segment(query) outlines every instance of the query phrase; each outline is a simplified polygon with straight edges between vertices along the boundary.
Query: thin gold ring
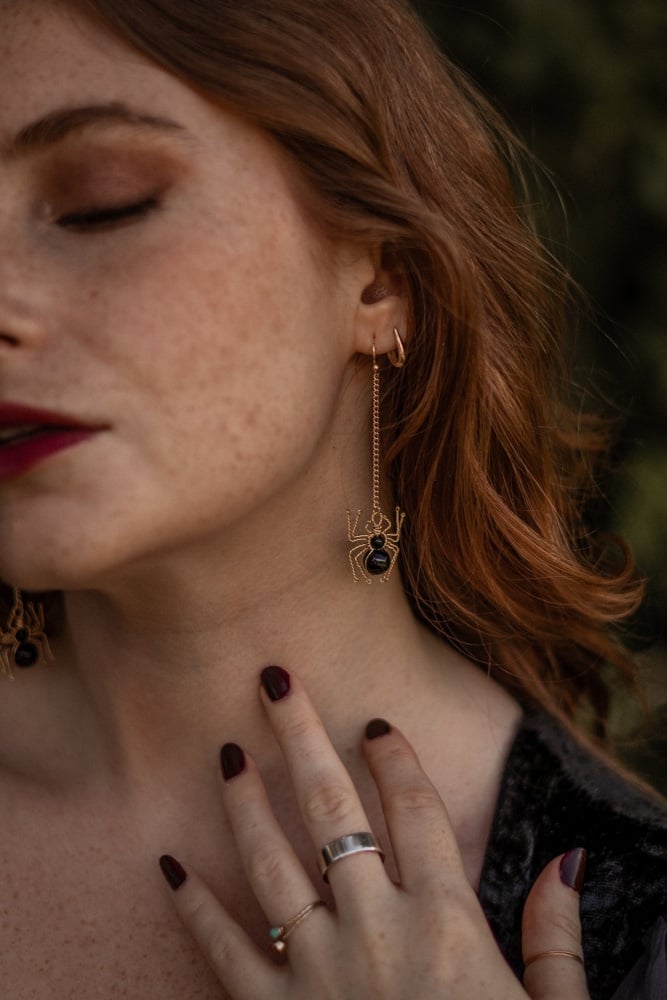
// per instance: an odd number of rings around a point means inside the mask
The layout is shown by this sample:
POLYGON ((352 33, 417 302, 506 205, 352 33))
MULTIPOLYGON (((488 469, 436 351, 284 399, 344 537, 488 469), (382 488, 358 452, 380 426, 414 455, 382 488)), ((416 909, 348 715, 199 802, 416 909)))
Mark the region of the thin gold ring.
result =
POLYGON ((528 968, 533 963, 541 959, 551 957, 566 957, 574 960, 583 966, 584 962, 583 958, 578 954, 564 950, 549 950, 534 955, 525 960, 524 965, 524 969, 528 968))
POLYGON ((272 947, 277 955, 284 956, 286 951, 286 942, 291 933, 302 923, 313 910, 320 906, 326 905, 323 899, 317 899, 304 907, 283 925, 271 927, 269 931, 269 935, 272 947))

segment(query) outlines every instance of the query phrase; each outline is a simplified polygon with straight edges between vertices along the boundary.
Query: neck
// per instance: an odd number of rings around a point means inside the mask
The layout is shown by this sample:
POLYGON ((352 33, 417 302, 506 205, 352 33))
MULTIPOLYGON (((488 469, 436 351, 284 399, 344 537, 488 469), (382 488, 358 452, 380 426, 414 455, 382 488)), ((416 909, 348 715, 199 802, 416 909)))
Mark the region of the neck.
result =
POLYGON ((127 775, 153 769, 185 772, 213 754, 220 743, 230 739, 267 755, 273 743, 256 694, 260 669, 274 663, 300 674, 330 731, 338 741, 358 743, 365 722, 374 715, 395 711, 405 696, 409 670, 424 662, 424 646, 431 642, 410 614, 397 573, 385 584, 354 583, 344 554, 337 569, 330 565, 313 569, 311 552, 296 566, 272 557, 258 574, 234 561, 235 572, 224 572, 229 560, 210 552, 193 553, 114 584, 110 589, 69 593, 66 602, 68 631, 67 657, 78 679, 84 703, 96 719, 93 728, 114 771, 127 775))
POLYGON ((259 672, 272 663, 300 675, 337 750, 366 802, 375 797, 360 751, 363 728, 372 717, 385 717, 407 735, 446 802, 454 826, 465 841, 471 882, 478 878, 502 764, 519 713, 516 704, 483 674, 419 624, 408 607, 397 570, 387 583, 354 584, 343 546, 342 558, 314 569, 310 550, 300 563, 270 559, 260 575, 210 550, 206 553, 191 552, 101 589, 69 593, 66 600, 67 630, 56 664, 40 671, 42 696, 37 708, 33 684, 11 686, 25 691, 25 705, 8 707, 8 720, 23 719, 13 738, 9 766, 84 797, 89 811, 90 800, 112 801, 114 816, 130 809, 157 833, 175 825, 190 837, 193 817, 207 816, 216 831, 223 818, 213 796, 217 751, 223 742, 236 742, 251 752, 271 792, 281 822, 290 824, 291 785, 258 698, 259 672))

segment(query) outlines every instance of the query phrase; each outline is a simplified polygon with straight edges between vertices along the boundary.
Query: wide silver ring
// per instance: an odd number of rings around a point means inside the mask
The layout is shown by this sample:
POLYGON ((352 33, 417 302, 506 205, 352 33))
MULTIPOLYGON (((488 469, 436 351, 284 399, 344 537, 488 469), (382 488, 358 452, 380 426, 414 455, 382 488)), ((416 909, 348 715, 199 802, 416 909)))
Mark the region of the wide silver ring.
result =
POLYGON ((368 832, 360 832, 342 836, 327 843, 321 850, 318 856, 318 864, 320 872, 325 882, 329 882, 327 871, 331 865, 344 858, 355 854, 372 852, 378 853, 384 862, 385 855, 372 833, 368 832))

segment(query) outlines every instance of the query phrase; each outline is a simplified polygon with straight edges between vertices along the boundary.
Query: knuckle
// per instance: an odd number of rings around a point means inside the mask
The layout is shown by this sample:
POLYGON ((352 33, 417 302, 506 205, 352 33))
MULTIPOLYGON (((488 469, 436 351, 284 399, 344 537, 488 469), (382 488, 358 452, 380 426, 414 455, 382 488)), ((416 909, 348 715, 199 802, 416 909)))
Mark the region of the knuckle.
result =
POLYGON ((217 933, 210 943, 208 951, 210 964, 216 969, 222 971, 228 968, 230 961, 233 956, 231 946, 224 934, 217 933))
POLYGON ((379 746, 383 747, 385 760, 394 767, 400 767, 407 764, 414 766, 416 758, 413 750, 406 744, 402 742, 390 742, 383 745, 381 741, 378 741, 379 746))
POLYGON ((324 732, 322 724, 318 719, 312 716, 299 714, 285 722, 282 732, 282 740, 287 744, 309 749, 314 746, 313 740, 321 739, 324 732))
POLYGON ((312 733, 313 727, 312 719, 297 716, 285 723, 283 734, 287 742, 292 743, 301 744, 312 733))
POLYGON ((557 933, 559 937, 564 936, 570 942, 578 942, 580 937, 580 926, 578 918, 561 912, 555 912, 551 919, 551 926, 553 931, 557 933))
POLYGON ((284 849, 277 847, 265 847, 254 850, 249 856, 247 862, 247 873, 251 884, 260 883, 275 883, 282 878, 287 867, 287 859, 284 849))
POLYGON ((215 914, 205 897, 196 897, 187 902, 184 911, 184 916, 198 939, 204 946, 210 949, 217 935, 218 925, 215 914))
POLYGON ((391 797, 390 804, 391 811, 395 814, 406 815, 424 815, 431 816, 442 811, 442 803, 436 791, 429 783, 414 783, 400 788, 394 791, 391 797))
POLYGON ((324 822, 335 826, 349 818, 354 809, 355 803, 349 788, 345 785, 326 782, 318 785, 305 795, 303 802, 303 813, 307 822, 320 823, 324 822))

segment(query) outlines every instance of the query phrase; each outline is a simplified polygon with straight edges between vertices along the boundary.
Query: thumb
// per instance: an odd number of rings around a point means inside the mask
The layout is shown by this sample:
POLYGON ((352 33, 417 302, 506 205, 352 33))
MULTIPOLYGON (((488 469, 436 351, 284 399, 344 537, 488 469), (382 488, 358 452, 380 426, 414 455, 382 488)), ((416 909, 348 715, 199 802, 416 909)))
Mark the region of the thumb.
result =
POLYGON ((541 873, 532 888, 524 906, 522 930, 522 947, 525 970, 524 975, 524 988, 532 1000, 589 1000, 584 966, 577 958, 583 958, 579 910, 580 894, 586 861, 586 850, 577 848, 551 861, 541 873), (566 951, 566 955, 553 954, 566 951))

